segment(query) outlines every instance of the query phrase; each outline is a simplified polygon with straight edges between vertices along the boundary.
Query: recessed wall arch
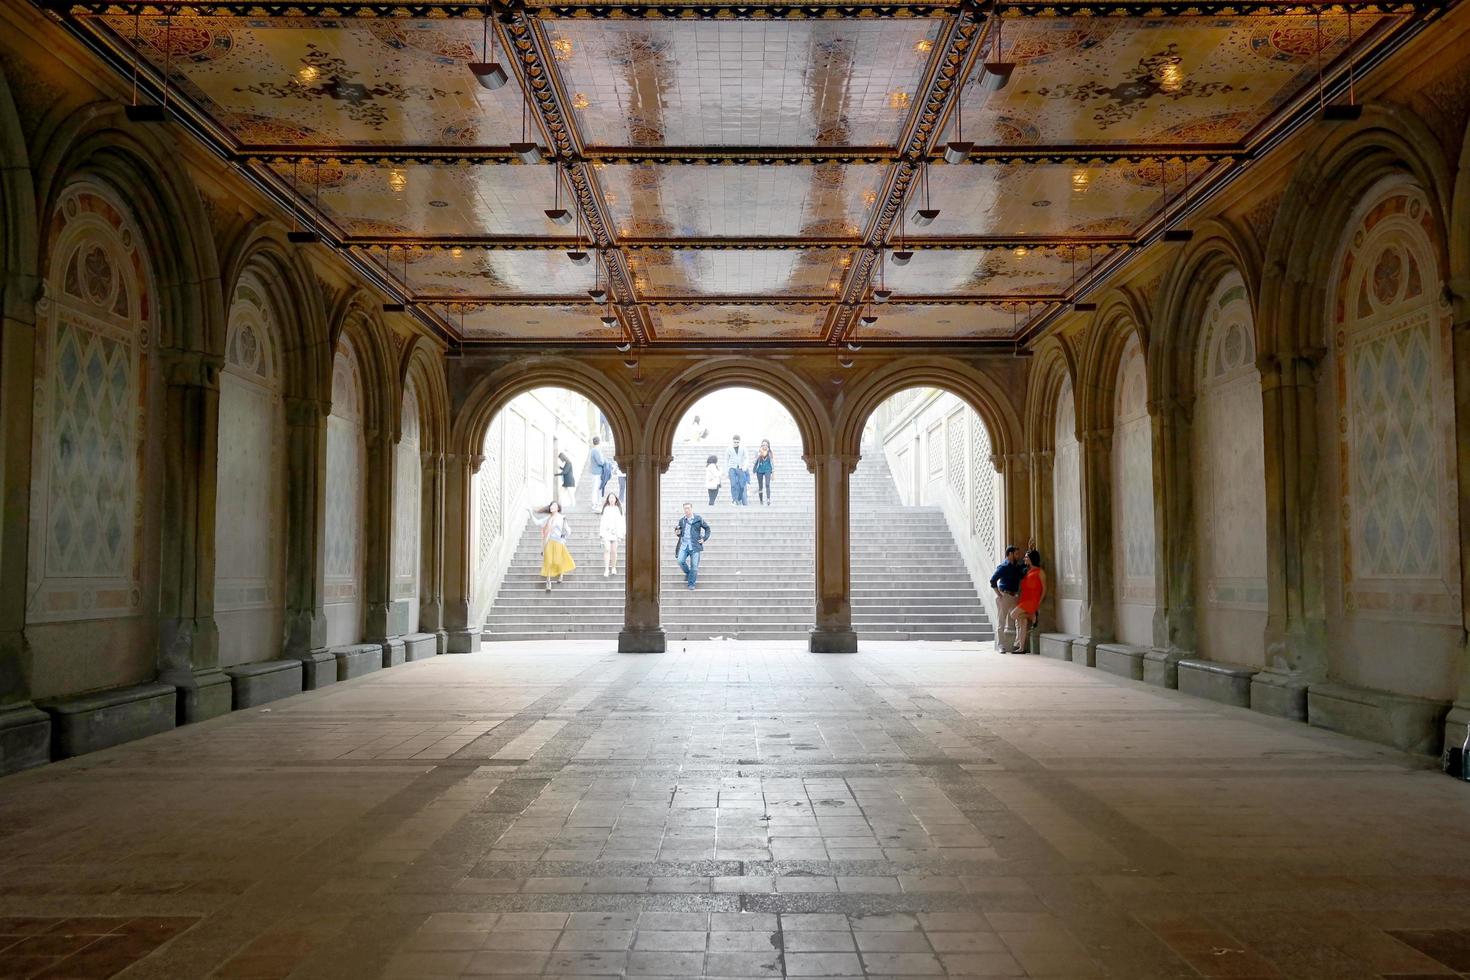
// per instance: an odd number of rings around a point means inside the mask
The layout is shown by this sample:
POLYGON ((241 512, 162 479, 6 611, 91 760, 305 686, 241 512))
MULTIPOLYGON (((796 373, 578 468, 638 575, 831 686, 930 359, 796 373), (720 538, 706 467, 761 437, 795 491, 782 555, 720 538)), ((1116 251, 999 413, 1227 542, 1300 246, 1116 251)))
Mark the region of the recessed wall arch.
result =
MULTIPOLYGON (((419 425, 422 450, 427 453, 441 453, 445 451, 449 436, 449 400, 443 369, 443 352, 425 337, 418 337, 409 343, 400 359, 398 370, 399 388, 405 390, 412 379, 419 399, 419 425)), ((395 441, 402 436, 402 421, 399 417, 395 422, 395 441)))
POLYGON ((121 104, 98 102, 69 114, 64 124, 49 132, 35 158, 36 196, 42 214, 51 214, 64 190, 76 180, 90 180, 112 189, 128 203, 153 270, 157 300, 157 347, 221 354, 227 334, 226 307, 212 226, 193 181, 176 155, 146 128, 126 124, 121 104))
MULTIPOLYGON (((1058 398, 1063 387, 1069 383, 1075 389, 1078 372, 1076 356, 1071 344, 1060 337, 1054 335, 1041 340, 1035 349, 1027 376, 1026 398, 1023 418, 1025 445, 1031 452, 1046 452, 1054 449, 1055 416, 1058 398)), ((1075 415, 1073 421, 1074 434, 1077 429, 1075 415)))
POLYGON ((0 156, 8 162, 0 172, 0 314, 30 319, 32 314, 29 309, 40 262, 36 200, 29 167, 29 151, 5 75, 0 71, 0 156))
POLYGON ((845 403, 837 421, 837 446, 843 455, 859 456, 863 430, 868 420, 883 402, 904 389, 916 387, 934 387, 950 392, 970 406, 984 422, 990 437, 993 453, 998 456, 1008 455, 1017 451, 1021 441, 1020 419, 1014 404, 994 379, 962 362, 915 357, 896 360, 864 378, 850 393, 851 401, 845 403))
POLYGON ((366 292, 356 291, 343 299, 332 314, 331 347, 335 356, 343 337, 349 338, 354 348, 363 387, 362 421, 370 438, 393 433, 400 397, 397 366, 388 332, 366 292))
MULTIPOLYGON (((1448 203, 1452 187, 1450 170, 1438 141, 1418 116, 1401 107, 1376 104, 1366 106, 1360 122, 1324 131, 1324 138, 1299 163, 1289 183, 1265 253, 1263 281, 1257 309, 1263 354, 1325 351, 1331 294, 1332 262, 1364 196, 1384 178, 1394 176, 1410 178, 1423 189, 1440 229, 1449 227, 1448 203)), ((1440 268, 1450 268, 1447 246, 1442 233, 1436 243, 1440 268)))
POLYGON ((728 357, 703 362, 671 378, 649 412, 648 446, 664 467, 671 458, 678 424, 699 399, 717 390, 747 386, 773 397, 794 419, 803 442, 803 453, 811 470, 810 458, 832 445, 830 421, 817 394, 806 381, 784 366, 743 357, 728 357))
MULTIPOLYGON (((536 388, 551 387, 565 388, 585 397, 605 414, 617 447, 634 447, 642 434, 638 415, 627 393, 612 381, 608 374, 575 359, 553 356, 540 356, 517 360, 490 373, 475 384, 455 413, 449 439, 449 451, 471 457, 479 455, 492 422, 501 409, 515 397, 536 388)), ((619 448, 620 455, 629 451, 619 448)))
POLYGON ((1136 342, 1146 361, 1152 360, 1149 342, 1149 320, 1142 301, 1134 292, 1125 286, 1110 291, 1103 297, 1088 329, 1081 353, 1078 375, 1074 383, 1077 400, 1080 432, 1112 428, 1116 388, 1119 365, 1130 339, 1136 342))

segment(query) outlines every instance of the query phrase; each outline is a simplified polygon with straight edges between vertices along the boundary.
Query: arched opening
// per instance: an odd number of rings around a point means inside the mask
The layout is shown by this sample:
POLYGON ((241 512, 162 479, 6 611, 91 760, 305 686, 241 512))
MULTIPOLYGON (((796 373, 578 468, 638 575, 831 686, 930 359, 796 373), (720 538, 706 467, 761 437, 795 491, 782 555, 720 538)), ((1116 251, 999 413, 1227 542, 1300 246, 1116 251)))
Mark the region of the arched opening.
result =
POLYGON ((987 582, 1004 554, 1004 482, 995 465, 992 434, 984 419, 966 400, 944 388, 917 385, 892 393, 869 415, 862 433, 861 458, 848 483, 853 627, 860 639, 993 640, 999 609, 987 582))
POLYGON ((357 343, 345 333, 338 340, 332 365, 331 410, 327 423, 324 600, 327 645, 331 647, 359 643, 363 637, 366 613, 365 588, 366 543, 367 401, 366 376, 357 343))
POLYGON ((1110 462, 1112 485, 1114 613, 1118 641, 1145 648, 1153 645, 1153 619, 1157 608, 1155 506, 1153 463, 1153 427, 1148 408, 1147 373, 1144 352, 1136 332, 1129 331, 1119 356, 1112 396, 1113 433, 1110 462))
POLYGON ((1076 430, 1076 400, 1070 378, 1063 378, 1057 397, 1053 418, 1053 454, 1052 489, 1054 544, 1050 580, 1057 591, 1056 605, 1058 625, 1062 632, 1077 635, 1082 634, 1083 606, 1087 596, 1084 562, 1084 542, 1081 495, 1081 449, 1076 430))
POLYGON ((582 394, 565 388, 544 386, 519 393, 496 411, 485 431, 480 466, 474 477, 472 508, 471 623, 483 624, 485 640, 536 639, 613 639, 622 628, 625 602, 626 478, 617 468, 614 430, 602 408, 582 394))
POLYGON ((814 621, 815 488, 813 478, 805 465, 802 433, 793 414, 776 397, 749 387, 727 387, 704 394, 681 414, 675 429, 670 463, 660 483, 660 549, 670 560, 661 563, 661 615, 668 640, 725 638, 758 640, 806 638, 814 621), (685 504, 708 528, 707 544, 704 529, 685 521, 685 504))
POLYGON ((285 635, 287 463, 282 332, 275 306, 259 277, 251 271, 240 277, 230 309, 224 366, 220 375, 218 485, 216 516, 215 612, 220 638, 220 663, 226 666, 280 657, 285 635))

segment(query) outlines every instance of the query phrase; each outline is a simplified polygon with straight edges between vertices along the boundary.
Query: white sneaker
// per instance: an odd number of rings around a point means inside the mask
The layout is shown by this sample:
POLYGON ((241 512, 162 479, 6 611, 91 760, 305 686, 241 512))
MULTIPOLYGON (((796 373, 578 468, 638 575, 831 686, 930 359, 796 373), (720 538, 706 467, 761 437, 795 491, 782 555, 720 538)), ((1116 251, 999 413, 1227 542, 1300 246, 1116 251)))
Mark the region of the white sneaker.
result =
POLYGON ((603 572, 604 577, 609 577, 610 573, 610 571, 609 570, 605 568, 604 573, 603 572))

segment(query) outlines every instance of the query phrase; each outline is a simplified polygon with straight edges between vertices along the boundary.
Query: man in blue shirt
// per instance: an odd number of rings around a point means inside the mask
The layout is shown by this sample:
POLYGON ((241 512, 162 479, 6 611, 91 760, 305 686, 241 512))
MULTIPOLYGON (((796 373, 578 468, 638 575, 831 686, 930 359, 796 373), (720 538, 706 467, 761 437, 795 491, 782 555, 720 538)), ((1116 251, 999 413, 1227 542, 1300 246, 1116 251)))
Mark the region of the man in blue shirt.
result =
POLYGON ((702 517, 694 513, 692 503, 685 502, 683 506, 683 516, 676 526, 676 559, 686 576, 688 590, 695 590, 704 543, 711 536, 711 528, 702 517))
POLYGON ((1004 561, 998 565, 990 580, 990 586, 995 594, 997 603, 996 648, 999 653, 1016 653, 1025 652, 1014 649, 1015 627, 1011 620, 1010 614, 1017 604, 1021 580, 1026 572, 1020 547, 1011 545, 1006 548, 1004 561))
POLYGON ((744 452, 740 446, 740 436, 734 435, 732 445, 725 454, 725 465, 728 472, 731 499, 733 504, 743 504, 740 482, 745 466, 744 459, 744 452))
POLYGON ((600 438, 594 436, 591 441, 591 449, 589 455, 590 465, 597 474, 599 479, 598 500, 599 506, 605 498, 606 492, 606 486, 612 475, 612 467, 600 446, 600 438))

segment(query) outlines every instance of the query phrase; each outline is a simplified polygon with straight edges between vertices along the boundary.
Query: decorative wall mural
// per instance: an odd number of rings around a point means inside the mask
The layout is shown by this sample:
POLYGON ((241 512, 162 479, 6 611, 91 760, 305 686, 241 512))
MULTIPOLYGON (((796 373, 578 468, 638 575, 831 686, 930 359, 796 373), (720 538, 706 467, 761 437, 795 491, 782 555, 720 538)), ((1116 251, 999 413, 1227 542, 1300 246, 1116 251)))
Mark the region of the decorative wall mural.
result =
POLYGON ((50 222, 45 299, 37 306, 43 322, 37 328, 33 461, 26 617, 31 622, 142 615, 145 557, 143 553, 145 446, 152 419, 148 411, 151 286, 132 223, 120 204, 100 188, 79 183, 64 192, 50 222))
POLYGON ((1350 234, 1340 262, 1331 352, 1339 437, 1341 572, 1344 608, 1349 612, 1409 621, 1457 623, 1461 614, 1452 393, 1453 383, 1449 309, 1444 305, 1434 242, 1440 235, 1422 191, 1400 186, 1368 205, 1350 234))

